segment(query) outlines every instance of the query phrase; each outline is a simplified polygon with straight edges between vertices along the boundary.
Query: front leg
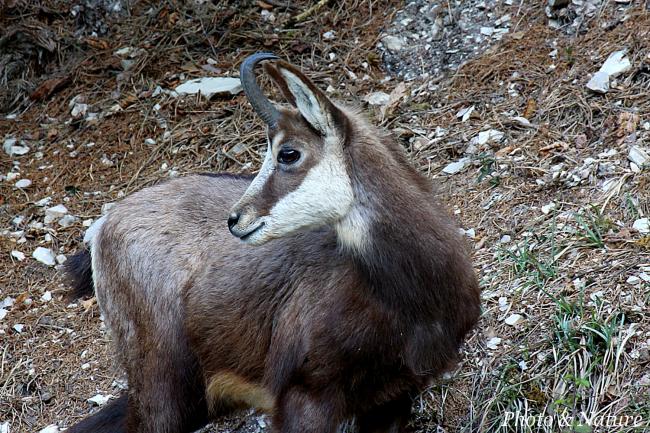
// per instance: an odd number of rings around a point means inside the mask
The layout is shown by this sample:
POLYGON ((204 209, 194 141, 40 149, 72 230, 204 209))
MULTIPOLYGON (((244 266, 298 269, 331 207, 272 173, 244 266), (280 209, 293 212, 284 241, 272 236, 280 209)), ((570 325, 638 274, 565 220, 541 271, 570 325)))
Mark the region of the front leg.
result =
POLYGON ((273 421, 273 433, 335 433, 342 420, 341 409, 342 398, 337 398, 336 393, 322 392, 313 392, 297 387, 288 390, 280 399, 277 405, 273 421))
POLYGON ((406 433, 411 411, 412 399, 406 394, 397 399, 375 407, 357 418, 358 433, 406 433))

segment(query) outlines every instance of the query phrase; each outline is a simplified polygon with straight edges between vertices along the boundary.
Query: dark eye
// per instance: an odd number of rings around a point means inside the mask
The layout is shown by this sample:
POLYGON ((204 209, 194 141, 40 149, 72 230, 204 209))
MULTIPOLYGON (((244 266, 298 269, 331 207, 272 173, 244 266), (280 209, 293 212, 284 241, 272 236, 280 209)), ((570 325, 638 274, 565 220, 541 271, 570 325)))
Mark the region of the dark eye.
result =
POLYGON ((300 157, 300 152, 292 149, 281 149, 277 156, 277 161, 282 164, 288 164, 286 165, 292 164, 298 161, 300 157))

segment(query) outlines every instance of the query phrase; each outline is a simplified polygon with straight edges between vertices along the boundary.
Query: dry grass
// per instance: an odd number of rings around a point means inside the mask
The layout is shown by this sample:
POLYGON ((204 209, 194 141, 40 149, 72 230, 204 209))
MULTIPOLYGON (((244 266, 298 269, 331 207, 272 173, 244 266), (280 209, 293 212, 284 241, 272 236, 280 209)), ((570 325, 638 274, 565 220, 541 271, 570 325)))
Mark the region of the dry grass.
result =
MULTIPOLYGON (((464 361, 456 373, 425 392, 414 404, 418 431, 559 432, 557 425, 529 428, 506 418, 508 413, 551 416, 555 420, 567 413, 571 421, 582 421, 581 415, 642 416, 643 427, 592 427, 597 432, 650 430, 650 388, 647 374, 650 361, 650 284, 625 282, 650 264, 648 241, 630 229, 633 220, 650 212, 650 172, 630 173, 625 159, 631 141, 648 146, 650 133, 641 126, 650 120, 650 13, 641 7, 631 9, 626 20, 619 22, 614 8, 606 8, 575 38, 547 28, 538 7, 513 7, 514 33, 430 91, 425 83, 409 83, 410 96, 386 117, 370 110, 404 145, 414 163, 434 180, 465 229, 474 228, 475 263, 484 289, 484 313, 479 327, 469 340, 464 361), (594 95, 585 90, 585 82, 611 52, 625 47, 634 66, 607 95, 594 95), (472 137, 489 127, 505 132, 505 140, 478 148, 468 170, 450 177, 439 173, 446 164, 463 156, 472 137), (463 123, 454 115, 461 107, 476 106, 473 117, 463 123), (532 128, 515 126, 510 118, 526 114, 532 128), (624 112, 638 115, 632 132, 626 128, 624 112), (516 312, 523 320, 513 327, 503 320, 516 312), (604 193, 602 182, 612 178, 616 186, 604 193), (502 338, 496 350, 487 347, 488 339, 502 338), (573 182, 571 175, 584 170, 589 174, 573 182), (546 214, 540 209, 551 202, 557 205, 546 214), (435 137, 436 126, 447 130, 443 136, 435 137), (555 178, 552 166, 565 164, 555 178), (609 148, 617 155, 598 157, 609 148), (598 172, 608 163, 612 172, 598 172), (584 165, 589 156, 598 162, 584 165)), ((375 90, 391 91, 398 83, 379 83, 383 76, 375 49, 379 28, 393 16, 395 4, 351 0, 331 3, 303 22, 291 25, 290 18, 305 10, 307 2, 293 2, 298 9, 273 8, 278 20, 272 25, 258 18, 260 9, 251 2, 243 8, 227 5, 195 11, 171 1, 138 9, 108 37, 76 44, 66 33, 66 17, 52 25, 71 46, 62 51, 61 72, 70 76, 70 84, 50 97, 23 107, 17 121, 0 121, 0 140, 6 133, 24 139, 33 151, 19 159, 21 177, 33 180, 34 186, 21 192, 7 182, 0 183, 0 243, 0 301, 8 295, 19 299, 0 325, 3 344, 0 362, 0 422, 9 421, 13 432, 35 431, 53 422, 66 427, 92 410, 85 400, 98 393, 118 395, 120 373, 115 368, 94 303, 68 305, 57 273, 29 259, 19 263, 8 254, 15 249, 28 254, 41 244, 68 255, 76 250, 84 231, 81 222, 64 229, 29 227, 31 221, 42 221, 42 209, 33 203, 48 195, 54 204, 63 203, 81 219, 98 217, 102 205, 171 175, 210 171, 254 171, 259 165, 264 132, 242 96, 213 100, 150 95, 156 86, 171 88, 183 78, 216 74, 202 68, 210 56, 221 74, 232 73, 243 56, 262 47, 277 52, 311 72, 322 87, 333 86, 338 97, 359 105, 360 96, 375 90), (82 93, 93 112, 106 113, 118 105, 116 112, 91 123, 70 119, 69 100, 82 93), (125 74, 114 51, 127 45, 146 49, 125 74), (336 40, 322 40, 323 31, 336 29, 336 40), (24 229, 25 244, 8 233, 24 229), (18 228, 11 224, 16 214, 26 218, 18 228), (46 289, 54 294, 51 302, 40 300, 46 289), (12 329, 14 324, 25 324, 22 334, 12 329), (145 138, 156 138, 156 145, 145 145, 145 138)), ((3 153, 0 162, 4 174, 14 163, 3 153)), ((562 431, 589 431, 576 424, 562 431)))

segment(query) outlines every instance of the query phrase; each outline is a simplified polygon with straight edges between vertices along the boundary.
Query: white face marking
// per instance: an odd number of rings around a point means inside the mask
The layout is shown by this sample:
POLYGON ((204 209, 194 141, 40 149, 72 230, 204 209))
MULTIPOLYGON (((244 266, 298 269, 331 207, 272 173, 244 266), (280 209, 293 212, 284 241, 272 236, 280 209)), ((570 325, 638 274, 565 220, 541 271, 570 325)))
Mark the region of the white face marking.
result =
POLYGON ((354 202, 354 195, 349 177, 346 171, 344 162, 337 146, 329 145, 325 154, 320 162, 309 170, 299 187, 285 195, 271 208, 269 215, 259 218, 255 225, 263 223, 265 225, 247 238, 245 242, 256 245, 263 243, 271 239, 286 236, 301 230, 336 223, 348 213, 354 202))

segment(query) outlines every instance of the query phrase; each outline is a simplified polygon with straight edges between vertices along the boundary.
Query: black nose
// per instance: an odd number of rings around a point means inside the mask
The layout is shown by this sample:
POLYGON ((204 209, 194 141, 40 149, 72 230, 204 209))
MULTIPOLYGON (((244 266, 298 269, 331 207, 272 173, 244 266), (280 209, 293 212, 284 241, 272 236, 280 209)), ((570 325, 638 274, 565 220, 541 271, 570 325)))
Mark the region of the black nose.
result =
POLYGON ((237 224, 240 218, 240 214, 238 213, 231 213, 228 219, 228 225, 229 229, 232 229, 233 226, 237 224))

